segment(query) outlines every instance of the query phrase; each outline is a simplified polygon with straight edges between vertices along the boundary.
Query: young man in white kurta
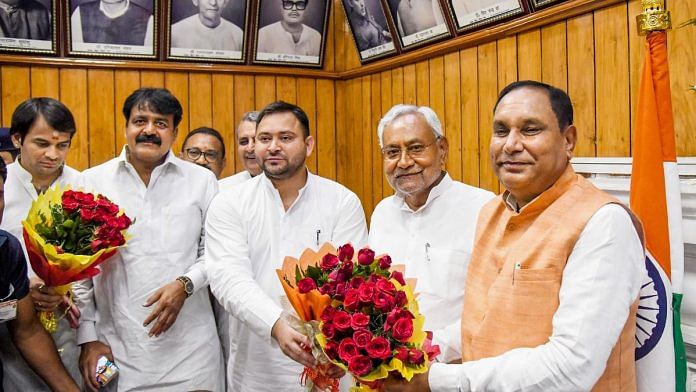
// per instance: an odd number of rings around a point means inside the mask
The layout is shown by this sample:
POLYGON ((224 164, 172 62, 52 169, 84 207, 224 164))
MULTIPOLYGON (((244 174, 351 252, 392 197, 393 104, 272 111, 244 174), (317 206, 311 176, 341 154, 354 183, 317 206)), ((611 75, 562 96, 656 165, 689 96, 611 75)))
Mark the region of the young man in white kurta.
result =
MULTIPOLYGON (((289 128, 270 126, 272 121, 283 116, 292 122, 294 118, 286 111, 288 104, 282 103, 279 113, 264 108, 259 120, 255 150, 264 170, 263 174, 220 193, 211 204, 206 223, 206 260, 212 292, 233 316, 231 320, 236 334, 232 337, 227 375, 229 390, 245 392, 272 391, 303 391, 299 377, 304 367, 282 354, 284 343, 271 336, 276 327, 285 323, 281 318, 283 290, 275 271, 281 266, 285 256, 299 257, 307 247, 316 250, 326 241, 336 246, 351 242, 357 249, 366 243, 366 229, 364 213, 356 195, 340 184, 310 173, 304 165, 306 154, 297 155, 278 145, 283 143, 289 128), (287 191, 279 168, 292 166, 292 179, 299 185, 291 190, 296 195, 291 204, 285 205, 288 201, 281 193, 287 191), (283 159, 282 164, 271 159, 283 159)), ((307 132, 304 136, 307 154, 311 153, 313 142, 309 133, 305 114, 304 119, 306 126, 297 126, 293 131, 303 127, 307 132)))
POLYGON ((420 310, 425 317, 425 329, 433 332, 434 342, 440 346, 442 353, 438 360, 446 362, 461 358, 461 339, 460 322, 466 272, 471 254, 476 223, 481 207, 494 197, 493 193, 455 181, 445 172, 441 171, 441 164, 446 160, 447 146, 440 123, 436 115, 430 108, 407 105, 397 105, 387 112, 378 126, 378 137, 383 148, 385 173, 396 194, 379 202, 372 215, 369 236, 369 246, 378 253, 388 253, 396 264, 405 264, 405 277, 417 278, 416 290, 420 310), (391 149, 400 155, 395 159, 391 159, 391 149), (412 176, 402 176, 407 173, 420 173, 412 176), (416 151, 409 154, 409 148, 416 151), (405 155, 400 149, 406 149, 405 155))
MULTIPOLYGON (((134 223, 128 230, 130 237, 125 247, 101 266, 102 272, 75 289, 82 315, 77 341, 83 345, 83 357, 88 357, 93 347, 100 346, 103 354, 111 353, 121 371, 117 381, 119 391, 153 389, 221 391, 223 387, 222 358, 207 287, 207 276, 203 263, 203 226, 208 206, 217 191, 217 182, 211 171, 180 159, 169 150, 176 134, 177 119, 173 124, 161 125, 167 118, 161 111, 162 89, 140 89, 131 95, 139 97, 129 112, 126 134, 128 142, 119 157, 83 172, 85 182, 95 190, 106 195, 121 207, 134 223), (177 277, 186 277, 193 283, 193 290, 173 315, 175 319, 168 329, 155 331, 161 319, 153 320, 153 324, 143 325, 146 320, 161 309, 160 318, 167 310, 159 306, 167 306, 165 291, 172 289, 176 295, 182 288, 177 277), (134 158, 136 150, 139 156, 159 154, 166 151, 145 182, 134 158), (158 136, 159 139, 139 139, 134 136, 158 136), (159 302, 152 301, 158 293, 163 293, 159 302), (137 128, 143 121, 148 124, 137 128)), ((167 92, 168 99, 176 99, 167 92)))
MULTIPOLYGON (((79 188, 82 184, 80 172, 64 164, 75 129, 74 119, 68 108, 61 103, 50 98, 32 98, 19 105, 13 114, 13 127, 11 131, 15 143, 20 146, 21 154, 15 162, 7 166, 7 178, 4 189, 5 205, 3 217, 0 228, 9 232, 20 241, 27 263, 29 262, 23 236, 22 222, 26 217, 32 203, 38 196, 37 186, 43 189, 57 185, 79 188)), ((5 371, 4 384, 5 390, 48 391, 48 387, 29 367, 11 342, 7 330, 3 327, 0 333, 0 355, 3 359, 5 371)), ((51 336, 60 352, 60 357, 72 377, 81 385, 81 377, 78 365, 79 349, 76 340, 76 331, 71 328, 67 319, 59 320, 57 331, 51 336)), ((42 281, 37 278, 30 264, 27 269, 31 283, 32 299, 36 307, 44 304, 37 304, 35 296, 42 281)), ((62 312, 60 306, 57 311, 62 312)))

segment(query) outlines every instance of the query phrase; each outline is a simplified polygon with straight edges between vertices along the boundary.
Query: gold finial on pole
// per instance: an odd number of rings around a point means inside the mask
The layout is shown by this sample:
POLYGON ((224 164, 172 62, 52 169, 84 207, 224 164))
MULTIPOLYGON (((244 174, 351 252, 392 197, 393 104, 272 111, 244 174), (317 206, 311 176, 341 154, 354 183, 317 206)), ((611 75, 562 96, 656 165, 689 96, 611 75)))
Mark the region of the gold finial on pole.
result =
POLYGON ((636 17, 638 30, 639 35, 644 35, 652 31, 659 31, 671 29, 671 19, 669 11, 665 10, 664 0, 642 0, 643 13, 640 14, 636 17))

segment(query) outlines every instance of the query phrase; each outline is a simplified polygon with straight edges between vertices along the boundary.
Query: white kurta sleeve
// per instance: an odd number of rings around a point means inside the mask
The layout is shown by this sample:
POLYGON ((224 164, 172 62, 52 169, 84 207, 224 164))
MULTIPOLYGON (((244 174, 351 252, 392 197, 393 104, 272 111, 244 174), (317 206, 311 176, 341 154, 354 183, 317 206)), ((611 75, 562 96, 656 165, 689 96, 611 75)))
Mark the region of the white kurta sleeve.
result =
POLYGON ((572 252, 563 273, 559 297, 560 303, 552 321, 552 335, 547 343, 533 348, 520 348, 511 350, 499 356, 464 363, 460 365, 434 364, 430 370, 429 381, 432 392, 482 390, 527 391, 570 391, 591 390, 604 371, 607 360, 628 318, 630 307, 637 298, 645 272, 643 247, 626 211, 618 205, 611 204, 601 208, 588 222, 572 252))
POLYGON ((74 302, 80 311, 79 326, 77 330, 77 344, 79 345, 98 340, 96 325, 96 315, 97 311, 96 306, 92 279, 90 278, 73 283, 72 290, 74 297, 74 302))
POLYGON ((446 363, 462 359, 461 358, 461 319, 458 319, 457 321, 443 328, 433 331, 433 343, 440 346, 441 353, 437 361, 446 363))
POLYGON ((282 308, 266 294, 254 278, 246 232, 241 214, 233 203, 227 200, 233 198, 232 193, 227 192, 219 195, 214 199, 208 211, 206 223, 206 264, 212 293, 228 312, 243 322, 256 334, 267 342, 272 344, 271 335, 271 329, 282 313, 282 308))
POLYGON ((202 288, 207 287, 209 283, 206 265, 204 261, 205 251, 205 223, 208 209, 211 203, 218 191, 218 183, 214 176, 211 174, 206 184, 204 196, 202 202, 203 208, 201 216, 201 234, 198 246, 198 257, 195 263, 187 270, 185 274, 192 282, 194 286, 194 292, 196 292, 202 288))

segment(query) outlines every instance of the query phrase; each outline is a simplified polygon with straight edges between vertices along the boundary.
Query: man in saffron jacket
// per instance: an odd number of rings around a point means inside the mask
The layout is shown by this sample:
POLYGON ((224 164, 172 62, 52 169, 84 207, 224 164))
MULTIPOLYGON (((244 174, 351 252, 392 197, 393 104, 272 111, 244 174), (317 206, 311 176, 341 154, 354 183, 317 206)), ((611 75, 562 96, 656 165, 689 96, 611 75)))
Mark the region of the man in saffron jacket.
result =
POLYGON ((569 162, 576 142, 576 129, 572 122, 572 105, 566 93, 542 82, 524 81, 513 83, 502 90, 495 108, 490 153, 492 165, 506 191, 483 207, 479 217, 474 248, 467 277, 462 320, 462 364, 434 364, 427 373, 414 378, 411 383, 393 379, 386 383, 384 391, 468 391, 473 390, 518 391, 635 391, 634 335, 638 294, 645 274, 641 226, 624 206, 574 172, 569 162))

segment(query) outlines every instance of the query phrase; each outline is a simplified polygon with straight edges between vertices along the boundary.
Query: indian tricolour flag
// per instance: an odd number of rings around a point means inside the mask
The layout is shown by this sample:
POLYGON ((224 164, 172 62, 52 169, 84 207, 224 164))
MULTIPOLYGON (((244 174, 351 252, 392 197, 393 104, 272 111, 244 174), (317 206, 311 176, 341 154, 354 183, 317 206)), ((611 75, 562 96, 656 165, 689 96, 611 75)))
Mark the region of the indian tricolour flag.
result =
POLYGON ((643 222, 646 239, 646 264, 648 276, 641 290, 637 321, 636 342, 636 356, 638 391, 645 392, 685 391, 686 382, 685 356, 681 333, 679 312, 682 296, 682 287, 684 264, 684 252, 680 192, 678 175, 667 56, 666 35, 663 31, 648 33, 646 56, 641 82, 634 131, 633 159, 630 194, 630 207, 643 222))

